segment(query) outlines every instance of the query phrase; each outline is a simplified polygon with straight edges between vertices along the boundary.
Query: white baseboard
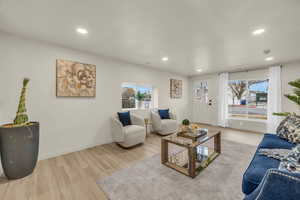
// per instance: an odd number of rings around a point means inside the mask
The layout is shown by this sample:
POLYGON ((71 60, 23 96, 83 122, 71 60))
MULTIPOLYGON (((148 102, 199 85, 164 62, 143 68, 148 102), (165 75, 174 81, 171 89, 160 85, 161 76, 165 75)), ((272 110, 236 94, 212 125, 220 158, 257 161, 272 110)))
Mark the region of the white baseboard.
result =
POLYGON ((75 152, 90 148, 101 145, 106 144, 112 143, 114 141, 107 141, 109 142, 101 143, 93 143, 85 145, 81 145, 74 148, 72 148, 60 151, 48 153, 47 154, 43 154, 39 155, 39 160, 43 160, 47 159, 52 158, 63 155, 75 152))
MULTIPOLYGON (((45 154, 39 155, 38 161, 39 159, 39 161, 48 159, 67 154, 79 151, 90 148, 101 145, 106 144, 112 143, 112 141, 107 142, 102 144, 100 143, 94 143, 86 145, 77 146, 77 147, 61 151, 53 152, 45 154)), ((0 176, 3 172, 2 166, 0 161, 0 176)))

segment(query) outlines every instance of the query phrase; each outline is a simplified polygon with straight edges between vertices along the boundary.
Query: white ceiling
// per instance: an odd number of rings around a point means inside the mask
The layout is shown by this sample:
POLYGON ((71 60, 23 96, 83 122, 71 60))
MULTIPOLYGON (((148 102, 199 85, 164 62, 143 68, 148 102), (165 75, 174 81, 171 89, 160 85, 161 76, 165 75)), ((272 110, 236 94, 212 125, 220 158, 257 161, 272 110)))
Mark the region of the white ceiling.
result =
POLYGON ((300 0, 126 0, 0 0, 0 30, 89 52, 112 57, 129 62, 188 75, 201 74, 194 70, 198 68, 204 69, 202 73, 209 73, 255 67, 291 61, 300 60, 300 0), (264 61, 263 49, 272 49, 271 55, 276 59, 270 62, 264 61), (87 36, 78 35, 75 31, 77 27, 84 27, 90 32, 87 36), (255 37, 250 33, 257 28, 266 28, 265 34, 255 37), (163 56, 170 57, 168 62, 160 61, 163 56))

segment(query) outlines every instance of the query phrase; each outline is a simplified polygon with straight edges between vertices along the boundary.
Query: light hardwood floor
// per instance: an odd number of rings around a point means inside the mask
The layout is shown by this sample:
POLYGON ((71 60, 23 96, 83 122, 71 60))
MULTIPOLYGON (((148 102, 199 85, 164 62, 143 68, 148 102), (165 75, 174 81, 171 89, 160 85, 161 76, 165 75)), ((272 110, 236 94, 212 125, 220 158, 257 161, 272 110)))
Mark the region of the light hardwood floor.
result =
MULTIPOLYGON (((3 200, 98 200, 107 199, 103 191, 97 186, 96 181, 117 171, 123 168, 130 167, 135 163, 146 158, 154 155, 160 152, 160 136, 152 134, 147 139, 145 144, 132 149, 126 150, 121 148, 114 144, 108 144, 68 154, 45 160, 39 162, 33 174, 20 180, 8 181, 4 178, 0 178, 0 199, 3 200)), ((251 145, 257 145, 262 138, 263 134, 208 126, 206 127, 222 130, 222 139, 230 140, 251 145)))

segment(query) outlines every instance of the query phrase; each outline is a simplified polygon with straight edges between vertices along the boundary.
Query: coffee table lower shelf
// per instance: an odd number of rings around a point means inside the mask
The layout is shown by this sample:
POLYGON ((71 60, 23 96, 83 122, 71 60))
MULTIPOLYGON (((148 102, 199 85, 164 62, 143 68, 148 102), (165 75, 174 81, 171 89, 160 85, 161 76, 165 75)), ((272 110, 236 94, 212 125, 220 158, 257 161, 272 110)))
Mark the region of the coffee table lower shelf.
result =
POLYGON ((161 160, 162 164, 175 170, 183 174, 193 178, 198 175, 201 171, 211 164, 221 153, 221 141, 220 132, 214 134, 209 138, 201 143, 195 143, 188 145, 183 144, 174 139, 170 140, 170 138, 162 138, 161 151, 162 149, 161 156, 161 160), (176 145, 184 149, 173 153, 169 153, 169 144, 176 145), (202 144, 210 139, 214 139, 214 148, 208 148, 202 144))
POLYGON ((196 161, 196 166, 198 162, 198 166, 196 168, 195 166, 195 171, 193 173, 191 170, 188 166, 188 161, 185 165, 181 166, 172 162, 167 161, 163 163, 164 165, 173 169, 187 176, 189 176, 193 178, 196 176, 211 163, 221 154, 214 151, 207 159, 200 162, 196 161))

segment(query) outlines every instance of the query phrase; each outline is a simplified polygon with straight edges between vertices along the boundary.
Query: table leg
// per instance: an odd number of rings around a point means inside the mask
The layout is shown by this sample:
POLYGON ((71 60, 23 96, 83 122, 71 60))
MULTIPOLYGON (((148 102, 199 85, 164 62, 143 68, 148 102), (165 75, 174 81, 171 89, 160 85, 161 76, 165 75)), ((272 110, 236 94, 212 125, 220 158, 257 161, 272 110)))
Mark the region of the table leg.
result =
POLYGON ((221 153, 221 133, 217 134, 214 138, 214 146, 215 150, 217 153, 221 153))
POLYGON ((163 164, 167 162, 168 162, 168 142, 166 140, 162 139, 161 140, 161 163, 163 164))
POLYGON ((189 168, 189 174, 193 179, 196 175, 196 148, 194 147, 189 147, 188 150, 189 164, 188 162, 189 168))

